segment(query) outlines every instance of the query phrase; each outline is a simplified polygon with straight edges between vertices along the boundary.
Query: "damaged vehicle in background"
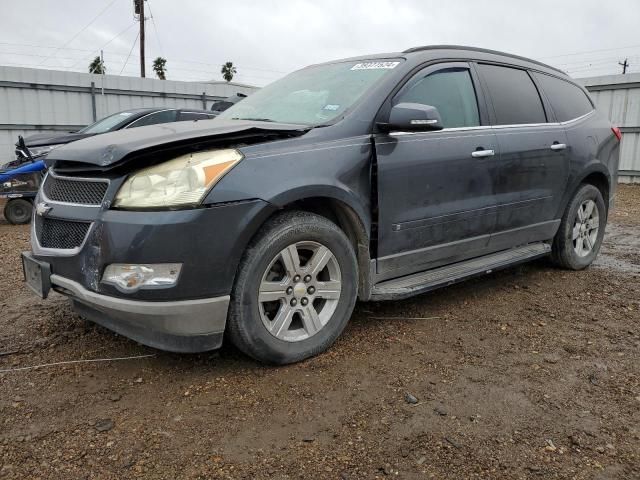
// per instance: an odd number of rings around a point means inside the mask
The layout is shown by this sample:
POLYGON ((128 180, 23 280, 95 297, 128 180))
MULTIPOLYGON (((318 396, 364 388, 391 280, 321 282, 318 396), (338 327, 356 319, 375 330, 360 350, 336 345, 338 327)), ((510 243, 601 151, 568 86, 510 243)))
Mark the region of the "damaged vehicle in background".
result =
POLYGON ((52 134, 36 134, 24 138, 24 145, 17 141, 15 151, 16 159, 6 164, 1 168, 14 168, 28 161, 41 159, 54 149, 71 142, 92 136, 122 129, 180 121, 207 119, 214 118, 211 111, 192 109, 181 109, 158 107, 160 108, 142 108, 123 111, 106 117, 75 132, 52 134))
POLYGON ((549 254, 563 268, 579 270, 589 266, 598 253, 616 186, 620 133, 594 105, 586 91, 561 71, 532 60, 498 52, 467 47, 431 46, 316 65, 297 71, 264 88, 224 112, 213 122, 182 123, 121 131, 79 141, 52 151, 46 161, 52 166, 38 194, 31 236, 32 251, 22 254, 26 283, 43 298, 51 289, 68 296, 81 316, 147 345, 180 353, 218 349, 225 336, 244 352, 260 361, 283 364, 302 360, 326 350, 344 330, 357 301, 401 299, 549 254))

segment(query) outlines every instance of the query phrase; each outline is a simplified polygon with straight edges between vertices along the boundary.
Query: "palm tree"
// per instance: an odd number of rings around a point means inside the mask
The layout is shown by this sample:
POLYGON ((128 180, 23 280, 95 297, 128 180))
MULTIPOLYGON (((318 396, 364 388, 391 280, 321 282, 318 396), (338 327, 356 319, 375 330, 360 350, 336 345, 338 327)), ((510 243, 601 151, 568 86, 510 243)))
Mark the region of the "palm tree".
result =
POLYGON ((158 78, 162 80, 166 80, 166 64, 167 60, 165 58, 161 57, 157 57, 154 61, 153 63, 153 67, 152 67, 158 78))
POLYGON ((106 72, 106 67, 102 61, 101 60, 100 56, 96 56, 90 64, 89 67, 89 73, 98 74, 105 74, 106 72))
POLYGON ((232 62, 226 62, 222 67, 221 72, 225 81, 230 82, 233 78, 233 76, 237 73, 237 69, 234 67, 232 62))

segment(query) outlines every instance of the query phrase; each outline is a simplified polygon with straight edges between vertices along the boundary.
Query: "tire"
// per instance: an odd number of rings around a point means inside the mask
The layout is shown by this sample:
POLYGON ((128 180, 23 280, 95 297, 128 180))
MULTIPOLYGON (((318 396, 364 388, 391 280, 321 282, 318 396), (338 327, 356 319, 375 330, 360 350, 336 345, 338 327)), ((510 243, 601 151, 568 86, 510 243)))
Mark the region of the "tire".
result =
POLYGON ((12 199, 5 205, 4 212, 4 216, 7 221, 12 224, 27 224, 30 222, 32 213, 33 206, 31 202, 21 198, 16 199, 12 199))
POLYGON ((241 261, 232 292, 227 327, 228 338, 244 353, 261 362, 281 365, 300 361, 323 352, 331 346, 344 329, 352 313, 356 301, 358 282, 357 262, 353 247, 342 230, 326 218, 302 211, 291 211, 277 215, 265 224, 248 247, 241 261))
POLYGON ((607 221, 607 209, 601 193, 595 186, 588 184, 583 184, 577 191, 567 207, 558 230, 552 244, 552 258, 555 264, 566 269, 581 270, 589 266, 595 259, 601 246, 607 221), (597 223, 597 231, 593 230, 597 223), (590 205, 593 210, 588 210, 590 205), (597 214, 597 219, 592 215, 597 214))

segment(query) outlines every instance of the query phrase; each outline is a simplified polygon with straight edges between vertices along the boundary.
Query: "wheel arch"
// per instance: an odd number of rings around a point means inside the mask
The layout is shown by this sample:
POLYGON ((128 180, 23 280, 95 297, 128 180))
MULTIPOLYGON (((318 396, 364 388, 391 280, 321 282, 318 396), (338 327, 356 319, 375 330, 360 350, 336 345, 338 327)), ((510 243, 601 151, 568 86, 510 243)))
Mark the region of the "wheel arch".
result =
POLYGON ((370 216, 366 213, 366 209, 352 198, 348 193, 336 188, 312 188, 306 187, 297 191, 290 191, 270 201, 279 208, 272 216, 284 211, 293 210, 302 210, 322 216, 334 222, 345 234, 349 239, 357 256, 358 270, 358 295, 361 300, 369 300, 371 290, 371 271, 370 238, 371 227, 370 216))
POLYGON ((593 162, 577 176, 566 191, 558 216, 562 216, 569 203, 574 196, 582 184, 590 184, 596 187, 602 194, 606 207, 609 208, 610 194, 612 189, 611 182, 611 176, 609 171, 605 165, 599 162, 593 162))

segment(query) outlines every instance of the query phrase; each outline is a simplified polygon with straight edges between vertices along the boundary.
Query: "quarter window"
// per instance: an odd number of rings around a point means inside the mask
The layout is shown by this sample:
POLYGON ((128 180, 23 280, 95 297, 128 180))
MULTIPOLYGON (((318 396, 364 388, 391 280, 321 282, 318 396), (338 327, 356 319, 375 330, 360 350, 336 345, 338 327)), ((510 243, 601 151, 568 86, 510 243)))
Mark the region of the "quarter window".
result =
POLYGON ((486 83, 488 91, 492 101, 497 125, 530 124, 543 123, 547 121, 540 96, 535 85, 527 72, 520 69, 479 63, 478 68, 486 83))
POLYGON ((535 72, 534 74, 542 89, 548 98, 558 121, 562 122, 574 119, 586 114, 593 110, 593 105, 583 90, 577 86, 568 82, 552 76, 535 72))
POLYGON ((436 107, 441 117, 444 128, 479 126, 479 114, 475 92, 470 74, 468 69, 447 69, 435 72, 418 79, 404 92, 396 99, 396 103, 417 103, 436 107))

